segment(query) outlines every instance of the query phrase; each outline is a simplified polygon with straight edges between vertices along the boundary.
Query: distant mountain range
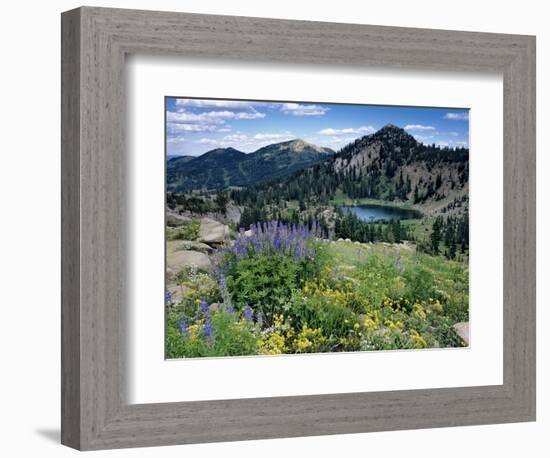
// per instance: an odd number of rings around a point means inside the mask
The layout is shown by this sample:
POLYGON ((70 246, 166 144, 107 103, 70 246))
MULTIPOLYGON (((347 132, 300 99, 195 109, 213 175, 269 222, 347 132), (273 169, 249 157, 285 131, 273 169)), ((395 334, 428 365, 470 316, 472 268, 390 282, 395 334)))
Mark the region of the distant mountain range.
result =
POLYGON ((334 155, 334 151, 329 148, 316 146, 300 139, 296 139, 263 147, 252 153, 247 154, 230 147, 211 150, 198 157, 182 156, 167 158, 167 191, 180 192, 197 189, 212 190, 218 190, 233 186, 246 186, 287 175, 305 167, 318 163, 334 155))
POLYGON ((167 155, 166 158, 167 161, 172 161, 176 160, 184 162, 191 160, 195 158, 194 156, 186 155, 167 155))
POLYGON ((429 204, 434 208, 442 208, 455 199, 465 203, 468 198, 469 174, 469 148, 452 148, 421 144, 402 128, 389 124, 372 134, 361 137, 350 143, 336 153, 330 149, 313 145, 299 139, 266 146, 248 155, 233 148, 221 148, 210 151, 196 158, 185 156, 170 159, 167 163, 167 186, 169 191, 187 191, 196 189, 219 190, 232 186, 250 188, 239 192, 250 201, 260 200, 254 205, 261 205, 270 196, 278 202, 282 200, 317 201, 326 203, 339 193, 353 199, 367 198, 386 201, 407 202, 414 204, 429 204))
POLYGON ((403 129, 393 125, 387 125, 375 133, 359 138, 325 160, 297 171, 288 176, 257 184, 241 192, 241 198, 258 205, 263 205, 267 203, 265 196, 271 196, 274 202, 294 200, 327 203, 339 193, 353 199, 367 198, 386 201, 407 202, 414 204, 429 204, 436 208, 443 208, 453 200, 468 201, 469 169, 469 150, 465 148, 450 148, 421 144, 403 129))

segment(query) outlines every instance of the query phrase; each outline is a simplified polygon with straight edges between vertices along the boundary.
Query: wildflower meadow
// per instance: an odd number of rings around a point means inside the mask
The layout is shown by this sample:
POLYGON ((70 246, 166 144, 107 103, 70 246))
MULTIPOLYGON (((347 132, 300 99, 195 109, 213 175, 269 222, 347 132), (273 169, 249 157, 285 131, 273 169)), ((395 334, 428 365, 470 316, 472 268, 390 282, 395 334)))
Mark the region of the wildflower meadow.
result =
POLYGON ((334 239, 333 235, 316 223, 300 225, 272 221, 254 224, 246 231, 242 227, 209 254, 210 271, 191 268, 183 269, 179 274, 179 283, 186 293, 177 300, 169 290, 166 295, 167 323, 166 358, 291 354, 455 347, 466 345, 452 328, 454 323, 468 320, 468 269, 465 263, 415 252, 406 244, 362 243, 334 239))

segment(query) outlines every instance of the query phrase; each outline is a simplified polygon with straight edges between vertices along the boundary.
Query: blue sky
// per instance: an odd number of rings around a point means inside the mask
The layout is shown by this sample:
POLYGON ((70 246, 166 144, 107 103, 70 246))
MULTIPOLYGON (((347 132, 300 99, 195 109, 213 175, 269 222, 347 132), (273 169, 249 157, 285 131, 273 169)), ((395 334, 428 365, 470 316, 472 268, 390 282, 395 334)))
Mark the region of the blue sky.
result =
POLYGON ((200 155, 215 148, 232 147, 247 153, 252 152, 265 145, 298 138, 320 146, 325 146, 337 150, 357 138, 374 132, 389 123, 402 127, 422 143, 453 147, 469 146, 469 113, 467 109, 432 108, 335 104, 300 102, 265 102, 207 99, 166 98, 166 115, 167 155, 200 155))

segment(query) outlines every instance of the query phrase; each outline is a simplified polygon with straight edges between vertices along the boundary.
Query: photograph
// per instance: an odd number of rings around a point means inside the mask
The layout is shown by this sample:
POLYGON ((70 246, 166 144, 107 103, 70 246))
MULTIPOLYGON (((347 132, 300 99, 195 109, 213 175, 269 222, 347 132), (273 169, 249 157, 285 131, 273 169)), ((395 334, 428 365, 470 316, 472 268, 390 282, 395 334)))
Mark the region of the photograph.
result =
POLYGON ((440 108, 283 101, 227 100, 207 98, 165 97, 166 210, 166 292, 165 355, 167 359, 465 347, 469 346, 469 110, 465 108, 440 108))

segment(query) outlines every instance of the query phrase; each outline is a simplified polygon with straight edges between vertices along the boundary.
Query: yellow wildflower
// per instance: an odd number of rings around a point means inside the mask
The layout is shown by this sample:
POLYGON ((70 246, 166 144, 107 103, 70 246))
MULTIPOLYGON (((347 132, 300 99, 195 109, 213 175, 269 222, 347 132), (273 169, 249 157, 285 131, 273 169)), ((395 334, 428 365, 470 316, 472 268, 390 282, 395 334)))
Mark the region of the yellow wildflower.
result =
POLYGON ((416 317, 420 319, 424 319, 426 318, 426 314, 423 308, 419 303, 415 303, 413 307, 413 312, 416 317))
POLYGON ((257 340, 258 353, 264 355, 272 355, 283 354, 285 347, 285 340, 283 336, 276 331, 268 336, 264 336, 257 340))
POLYGON ((415 344, 415 348, 419 349, 424 348, 428 345, 426 341, 416 330, 411 328, 410 332, 413 340, 415 344))
POLYGON ((433 310, 439 313, 442 313, 443 311, 443 306, 439 300, 438 299, 432 304, 431 305, 433 310))
POLYGON ((306 324, 300 332, 296 337, 294 344, 297 353, 303 353, 317 351, 319 350, 321 346, 325 344, 327 339, 322 334, 320 328, 314 329, 309 328, 306 324))

